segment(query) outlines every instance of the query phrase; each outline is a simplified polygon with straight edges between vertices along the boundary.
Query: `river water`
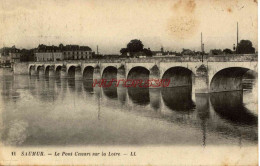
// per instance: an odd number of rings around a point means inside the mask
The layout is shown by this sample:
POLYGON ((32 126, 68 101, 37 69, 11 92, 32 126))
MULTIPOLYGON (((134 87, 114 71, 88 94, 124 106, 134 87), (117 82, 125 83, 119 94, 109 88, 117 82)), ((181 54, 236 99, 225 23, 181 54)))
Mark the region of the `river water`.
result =
POLYGON ((0 69, 0 134, 1 142, 6 145, 19 146, 62 146, 66 145, 70 146, 85 145, 194 145, 198 146, 217 145, 232 145, 239 146, 256 145, 258 137, 257 126, 258 113, 257 112, 257 90, 253 88, 242 92, 238 91, 234 92, 215 93, 208 95, 191 95, 191 87, 167 88, 158 89, 136 88, 92 88, 91 82, 76 81, 72 79, 44 78, 25 76, 23 75, 15 76, 9 71, 5 69, 0 69))

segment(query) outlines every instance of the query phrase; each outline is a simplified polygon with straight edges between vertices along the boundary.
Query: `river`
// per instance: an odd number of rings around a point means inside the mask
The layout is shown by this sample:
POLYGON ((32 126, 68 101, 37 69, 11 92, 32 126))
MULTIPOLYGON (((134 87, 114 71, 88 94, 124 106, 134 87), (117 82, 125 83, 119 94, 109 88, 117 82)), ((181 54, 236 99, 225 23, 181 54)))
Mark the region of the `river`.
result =
POLYGON ((0 134, 1 142, 6 145, 17 146, 59 146, 98 145, 192 145, 200 146, 215 145, 233 145, 238 146, 257 145, 258 134, 257 127, 257 121, 258 117, 257 110, 257 90, 253 88, 243 91, 228 92, 196 95, 192 95, 190 87, 166 88, 157 89, 137 88, 92 88, 91 82, 76 81, 72 79, 46 78, 32 77, 24 75, 14 75, 6 69, 0 69, 0 134))

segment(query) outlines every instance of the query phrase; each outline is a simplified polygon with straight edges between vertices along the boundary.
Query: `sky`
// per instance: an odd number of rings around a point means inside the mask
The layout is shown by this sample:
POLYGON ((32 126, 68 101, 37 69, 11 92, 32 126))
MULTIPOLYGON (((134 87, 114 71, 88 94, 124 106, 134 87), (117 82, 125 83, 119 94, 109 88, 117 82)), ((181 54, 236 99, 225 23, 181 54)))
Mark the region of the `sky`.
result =
POLYGON ((51 45, 66 44, 88 45, 95 51, 98 44, 100 54, 118 54, 121 48, 125 47, 130 40, 135 39, 140 39, 143 43, 145 48, 149 48, 152 50, 159 50, 164 46, 164 50, 175 51, 180 51, 184 48, 199 51, 202 31, 205 50, 216 49, 232 48, 236 41, 236 37, 237 21, 239 24, 239 40, 246 39, 252 41, 254 47, 258 50, 257 35, 258 37, 257 6, 257 0, 22 0, 0 0, 0 47, 6 46, 7 47, 15 45, 18 48, 33 48, 41 44, 51 45))

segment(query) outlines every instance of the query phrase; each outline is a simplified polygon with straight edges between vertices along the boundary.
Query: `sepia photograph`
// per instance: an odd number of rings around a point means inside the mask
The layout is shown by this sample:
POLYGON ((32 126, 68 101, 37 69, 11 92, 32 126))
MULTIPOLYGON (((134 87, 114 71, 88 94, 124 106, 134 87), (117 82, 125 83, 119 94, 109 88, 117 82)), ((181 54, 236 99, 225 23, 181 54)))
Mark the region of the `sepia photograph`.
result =
POLYGON ((0 0, 0 165, 258 165, 258 0, 253 0, 0 0))

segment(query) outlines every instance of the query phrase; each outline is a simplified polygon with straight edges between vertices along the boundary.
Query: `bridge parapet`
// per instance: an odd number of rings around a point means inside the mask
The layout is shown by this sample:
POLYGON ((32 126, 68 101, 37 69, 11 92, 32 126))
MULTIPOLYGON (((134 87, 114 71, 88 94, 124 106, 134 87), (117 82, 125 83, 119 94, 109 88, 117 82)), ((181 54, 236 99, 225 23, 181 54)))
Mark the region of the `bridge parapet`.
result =
POLYGON ((147 63, 164 62, 197 62, 201 61, 201 56, 175 56, 173 57, 159 57, 143 58, 130 58, 125 60, 126 63, 147 63))
MULTIPOLYGON (((137 58, 127 58, 107 59, 97 59, 77 60, 70 60, 51 62, 52 61, 44 62, 33 62, 29 64, 47 64, 45 63, 52 64, 61 64, 80 63, 82 64, 87 63, 99 63, 97 64, 104 63, 147 63, 174 62, 201 62, 202 60, 202 56, 200 55, 183 55, 183 56, 163 57, 157 57, 137 58)), ((218 62, 240 62, 257 61, 258 59, 258 54, 231 54, 229 55, 204 55, 203 60, 203 61, 218 62)))
POLYGON ((211 55, 207 57, 207 61, 214 62, 243 62, 254 61, 258 61, 258 54, 232 54, 230 55, 211 55))

